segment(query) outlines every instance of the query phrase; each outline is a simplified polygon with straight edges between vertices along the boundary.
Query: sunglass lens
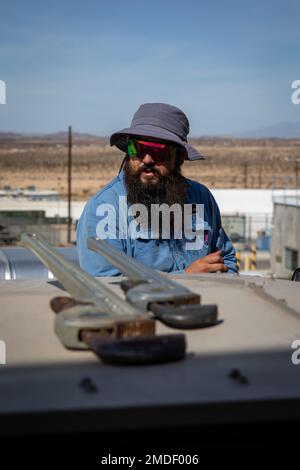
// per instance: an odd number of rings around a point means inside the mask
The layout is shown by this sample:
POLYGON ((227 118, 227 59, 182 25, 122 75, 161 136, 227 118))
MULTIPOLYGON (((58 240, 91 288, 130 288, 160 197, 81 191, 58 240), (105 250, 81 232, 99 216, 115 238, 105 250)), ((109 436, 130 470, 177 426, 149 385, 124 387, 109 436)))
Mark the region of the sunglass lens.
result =
POLYGON ((158 162, 166 160, 170 157, 171 151, 171 147, 167 145, 163 144, 154 143, 135 140, 133 139, 129 139, 127 149, 128 155, 133 158, 144 159, 145 155, 150 154, 153 159, 158 162))
POLYGON ((128 142, 127 151, 129 156, 132 157, 137 157, 138 155, 138 150, 135 141, 134 141, 130 139, 128 142))

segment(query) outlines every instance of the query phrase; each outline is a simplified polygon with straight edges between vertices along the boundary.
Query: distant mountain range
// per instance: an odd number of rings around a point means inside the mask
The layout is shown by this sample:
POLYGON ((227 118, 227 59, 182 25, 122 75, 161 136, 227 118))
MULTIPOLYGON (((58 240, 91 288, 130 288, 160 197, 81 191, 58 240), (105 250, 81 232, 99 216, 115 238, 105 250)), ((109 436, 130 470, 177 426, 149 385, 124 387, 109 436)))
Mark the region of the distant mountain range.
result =
POLYGON ((300 122, 292 122, 286 121, 274 125, 250 130, 237 134, 236 137, 241 138, 276 138, 287 139, 300 138, 300 122))
MULTIPOLYGON (((300 139, 300 122, 290 122, 286 121, 274 125, 255 129, 249 130, 236 134, 218 136, 216 135, 207 135, 200 137, 194 137, 190 140, 217 138, 234 138, 253 139, 268 138, 291 139, 300 139)), ((68 136, 68 132, 60 132, 45 134, 25 134, 10 132, 0 132, 0 141, 22 140, 26 140, 56 142, 67 142, 68 136)), ((73 132, 73 140, 77 142, 85 143, 108 143, 108 137, 95 135, 87 133, 73 132)))
MULTIPOLYGON (((52 142, 59 143, 66 143, 68 139, 68 132, 61 132, 46 134, 25 134, 10 132, 0 132, 0 141, 17 141, 21 140, 38 141, 52 142)), ((84 143, 103 143, 108 142, 108 137, 102 137, 86 133, 72 132, 72 137, 74 141, 84 143)))

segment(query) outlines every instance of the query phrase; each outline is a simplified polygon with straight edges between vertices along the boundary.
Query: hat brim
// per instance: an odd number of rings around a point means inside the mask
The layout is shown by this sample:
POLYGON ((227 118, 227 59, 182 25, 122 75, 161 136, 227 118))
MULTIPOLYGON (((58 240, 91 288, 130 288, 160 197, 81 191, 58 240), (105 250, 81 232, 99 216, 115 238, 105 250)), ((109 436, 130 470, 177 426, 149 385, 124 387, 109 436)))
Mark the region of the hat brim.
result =
POLYGON ((124 152, 127 152, 127 138, 130 134, 130 136, 151 137, 168 141, 173 142, 179 145, 185 149, 186 153, 186 159, 191 161, 198 160, 204 160, 205 158, 201 153, 192 146, 186 142, 180 139, 177 135, 170 132, 162 128, 156 126, 148 125, 139 125, 137 126, 123 129, 111 135, 110 140, 110 145, 113 146, 114 145, 124 152))

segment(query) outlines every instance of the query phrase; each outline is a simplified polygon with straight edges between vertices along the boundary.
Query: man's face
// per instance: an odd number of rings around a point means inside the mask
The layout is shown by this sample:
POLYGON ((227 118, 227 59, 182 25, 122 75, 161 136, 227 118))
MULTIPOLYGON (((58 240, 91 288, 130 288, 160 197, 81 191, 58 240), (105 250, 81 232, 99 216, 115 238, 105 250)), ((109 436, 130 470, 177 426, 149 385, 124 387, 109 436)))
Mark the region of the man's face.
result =
POLYGON ((127 157, 124 166, 124 171, 125 183, 127 191, 127 199, 129 204, 144 204, 150 212, 153 204, 158 204, 165 203, 171 206, 176 203, 183 205, 185 201, 186 193, 186 181, 181 172, 181 168, 184 158, 184 152, 172 145, 166 147, 166 142, 156 139, 143 138, 143 140, 129 139, 128 142, 127 157))
POLYGON ((129 167, 132 173, 139 177, 141 184, 156 186, 160 179, 173 173, 176 167, 182 163, 184 158, 183 153, 181 157, 176 146, 154 138, 142 138, 137 140, 135 145, 141 152, 135 157, 130 158, 128 162, 129 167), (154 143, 154 147, 150 146, 154 143))

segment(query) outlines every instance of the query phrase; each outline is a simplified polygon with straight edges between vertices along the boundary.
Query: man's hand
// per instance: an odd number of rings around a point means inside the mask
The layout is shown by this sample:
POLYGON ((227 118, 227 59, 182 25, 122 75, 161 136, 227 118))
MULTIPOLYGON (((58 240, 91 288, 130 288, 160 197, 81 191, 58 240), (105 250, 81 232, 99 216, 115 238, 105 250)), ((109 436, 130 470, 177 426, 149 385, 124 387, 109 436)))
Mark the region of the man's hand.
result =
POLYGON ((191 273, 205 273, 224 272, 228 271, 228 267, 224 265, 223 259, 221 255, 221 251, 217 251, 206 256, 193 262, 184 272, 191 273))

